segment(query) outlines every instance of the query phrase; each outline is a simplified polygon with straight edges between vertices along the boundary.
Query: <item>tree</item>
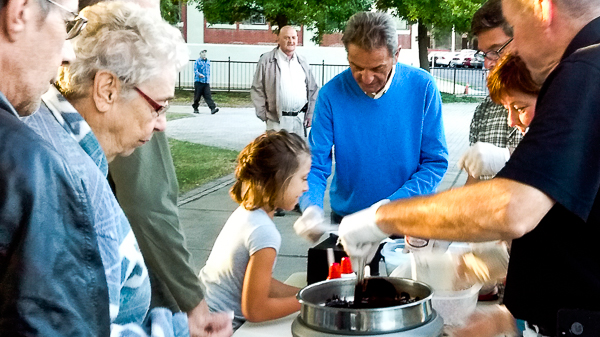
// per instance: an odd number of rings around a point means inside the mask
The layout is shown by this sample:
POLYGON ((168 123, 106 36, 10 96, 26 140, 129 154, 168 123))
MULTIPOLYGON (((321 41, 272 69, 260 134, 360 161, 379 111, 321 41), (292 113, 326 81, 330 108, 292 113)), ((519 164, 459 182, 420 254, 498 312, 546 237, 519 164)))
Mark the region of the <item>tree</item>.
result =
POLYGON ((433 27, 441 29, 451 29, 454 25, 456 32, 468 32, 470 29, 471 18, 475 12, 485 0, 376 0, 377 8, 384 10, 390 9, 394 15, 405 19, 410 23, 417 23, 418 36, 419 58, 421 68, 429 71, 429 66, 427 56, 428 41, 427 32, 433 27))
POLYGON ((203 12, 207 21, 213 23, 227 23, 231 24, 262 16, 273 26, 282 27, 286 25, 303 25, 316 31, 314 42, 320 43, 324 34, 342 31, 346 22, 353 13, 370 9, 374 0, 190 0, 197 1, 197 8, 203 12))
MULTIPOLYGON (((181 1, 177 0, 160 0, 160 9, 162 18, 166 21, 173 25, 178 24, 181 20, 181 1)), ((185 3, 185 1, 182 2, 185 3)))

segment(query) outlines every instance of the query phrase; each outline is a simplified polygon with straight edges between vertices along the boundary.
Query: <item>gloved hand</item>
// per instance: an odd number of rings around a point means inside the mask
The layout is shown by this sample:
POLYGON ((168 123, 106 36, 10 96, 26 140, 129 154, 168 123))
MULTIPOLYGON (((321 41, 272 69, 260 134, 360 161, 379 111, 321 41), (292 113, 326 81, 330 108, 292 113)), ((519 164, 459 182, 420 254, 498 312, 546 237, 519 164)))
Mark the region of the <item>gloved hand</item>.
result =
POLYGON ((359 260, 363 259, 365 263, 369 263, 373 258, 381 241, 390 235, 381 231, 375 222, 375 216, 377 211, 380 206, 389 202, 387 198, 376 203, 368 208, 347 216, 343 218, 339 227, 339 238, 346 252, 350 256, 354 270, 358 270, 361 266, 355 265, 359 260))
POLYGON ((478 178, 481 176, 495 175, 503 168, 510 157, 510 154, 508 148, 501 148, 489 143, 477 142, 466 151, 459 160, 457 164, 459 168, 464 169, 467 173, 473 177, 478 178))
POLYGON ((309 241, 314 243, 327 231, 332 229, 329 224, 325 223, 323 210, 319 207, 315 205, 312 205, 305 209, 300 218, 298 218, 293 227, 297 235, 304 238, 309 241))

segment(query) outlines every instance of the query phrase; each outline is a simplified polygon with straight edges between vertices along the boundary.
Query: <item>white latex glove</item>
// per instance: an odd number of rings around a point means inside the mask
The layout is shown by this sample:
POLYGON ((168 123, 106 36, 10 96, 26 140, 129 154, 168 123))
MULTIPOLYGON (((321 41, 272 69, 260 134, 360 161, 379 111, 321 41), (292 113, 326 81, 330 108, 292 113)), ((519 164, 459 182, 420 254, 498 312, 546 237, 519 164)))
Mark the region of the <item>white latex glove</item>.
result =
POLYGON ((473 177, 478 178, 481 176, 488 176, 497 174, 504 166, 510 157, 509 149, 495 146, 489 143, 477 142, 466 151, 459 160, 457 164, 459 168, 464 169, 467 173, 473 177))
POLYGON ((315 242, 327 231, 332 229, 329 224, 325 223, 324 216, 324 212, 320 207, 313 205, 305 209, 300 218, 298 218, 293 227, 297 235, 311 242, 315 242))
POLYGON ((387 198, 376 203, 368 208, 344 217, 341 222, 339 228, 339 238, 346 252, 351 259, 354 271, 361 267, 356 264, 361 258, 364 259, 365 263, 369 263, 373 258, 381 241, 390 235, 380 230, 375 221, 375 216, 377 211, 380 206, 389 202, 387 198))

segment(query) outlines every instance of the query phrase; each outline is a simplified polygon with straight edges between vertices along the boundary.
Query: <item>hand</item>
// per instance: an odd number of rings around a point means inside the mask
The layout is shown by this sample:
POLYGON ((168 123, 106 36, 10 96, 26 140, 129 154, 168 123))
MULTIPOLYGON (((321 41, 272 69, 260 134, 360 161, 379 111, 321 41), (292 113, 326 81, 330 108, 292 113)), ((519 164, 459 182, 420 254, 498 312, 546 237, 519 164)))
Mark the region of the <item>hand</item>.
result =
POLYGON ((305 209, 301 216, 294 224, 294 229, 297 235, 304 238, 309 241, 314 243, 328 230, 330 226, 325 223, 323 210, 317 206, 313 205, 305 209))
POLYGON ((381 241, 390 235, 380 230, 375 221, 375 216, 378 208, 382 205, 390 201, 385 199, 380 201, 368 208, 350 215, 344 217, 339 227, 339 238, 346 252, 350 257, 353 264, 353 269, 358 270, 359 266, 354 265, 360 258, 364 259, 365 263, 369 263, 372 259, 381 241))
POLYGON ((210 312, 205 300, 202 300, 196 307, 187 313, 190 333, 190 337, 229 337, 233 335, 232 320, 230 313, 224 312, 214 313, 210 312))
POLYGON ((307 118, 305 113, 304 127, 305 126, 306 128, 310 128, 312 124, 312 120, 311 118, 307 118))
POLYGON ((464 326, 456 327, 447 326, 444 330, 445 335, 452 337, 493 337, 501 335, 510 336, 518 336, 515 320, 509 311, 504 306, 498 305, 477 308, 476 310, 467 320, 466 324, 464 326))
POLYGON ((199 74, 200 79, 201 78, 202 78, 206 77, 202 74, 199 74))
POLYGON ((477 142, 467 150, 459 160, 457 165, 464 170, 470 175, 476 178, 482 176, 494 175, 500 171, 504 167, 510 156, 509 149, 497 147, 489 143, 477 142))

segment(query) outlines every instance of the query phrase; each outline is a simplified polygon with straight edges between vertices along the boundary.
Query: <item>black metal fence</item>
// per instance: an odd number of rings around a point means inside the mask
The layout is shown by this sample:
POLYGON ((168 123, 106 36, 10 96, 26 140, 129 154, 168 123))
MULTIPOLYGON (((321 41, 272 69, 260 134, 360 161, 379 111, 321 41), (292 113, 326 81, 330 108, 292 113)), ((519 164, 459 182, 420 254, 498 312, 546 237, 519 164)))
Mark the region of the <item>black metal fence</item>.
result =
MULTIPOLYGON (((485 84, 486 76, 485 70, 478 69, 456 68, 436 68, 431 68, 431 74, 435 77, 440 91, 452 94, 461 94, 473 96, 483 96, 487 95, 487 88, 485 84)), ((218 91, 246 91, 250 90, 254 74, 257 66, 257 62, 238 61, 232 61, 229 57, 227 61, 211 60, 211 77, 210 81, 211 89, 218 91)), ((324 60, 321 64, 310 64, 311 71, 318 85, 321 86, 349 67, 346 65, 325 64, 324 60)), ((190 60, 185 68, 180 71, 178 79, 178 87, 181 89, 193 89, 194 83, 194 76, 193 67, 195 60, 190 60)))
POLYGON ((439 90, 442 92, 453 94, 462 94, 472 96, 486 96, 488 92, 486 80, 487 78, 487 71, 484 69, 477 69, 449 67, 436 67, 429 70, 436 80, 439 90))

